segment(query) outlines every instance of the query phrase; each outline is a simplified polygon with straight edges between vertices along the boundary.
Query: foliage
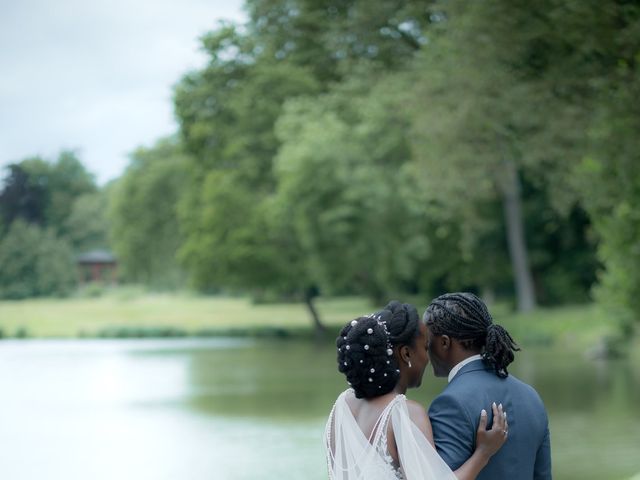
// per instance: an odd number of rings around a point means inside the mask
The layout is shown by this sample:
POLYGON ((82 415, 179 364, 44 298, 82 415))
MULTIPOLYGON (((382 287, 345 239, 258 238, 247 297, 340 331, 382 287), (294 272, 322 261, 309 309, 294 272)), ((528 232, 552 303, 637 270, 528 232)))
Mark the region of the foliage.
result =
POLYGON ((177 217, 176 206, 186 187, 186 164, 188 160, 178 143, 171 139, 160 140, 153 148, 140 148, 133 153, 129 167, 113 187, 109 195, 109 213, 112 242, 125 278, 130 281, 141 282, 159 288, 175 287, 183 283, 183 276, 176 259, 176 253, 181 241, 177 217))
POLYGON ((95 194, 97 190, 93 177, 84 167, 73 151, 62 151, 55 162, 49 162, 39 157, 27 158, 18 163, 9 165, 2 190, 0 192, 0 214, 7 226, 18 219, 52 229, 59 236, 71 237, 82 236, 81 232, 74 232, 73 228, 86 228, 77 222, 67 223, 81 196, 95 194))
MULTIPOLYGON (((295 133, 282 126, 277 137, 273 128, 284 113, 283 106, 298 98, 306 98, 310 113, 285 113, 291 122, 304 121, 313 114, 315 96, 331 89, 332 83, 356 71, 360 74, 381 72, 380 67, 396 69, 411 59, 423 40, 422 30, 429 22, 428 12, 420 2, 395 1, 384 4, 358 1, 344 2, 325 2, 256 0, 247 3, 251 21, 242 29, 224 26, 204 37, 204 45, 212 60, 206 68, 185 77, 176 90, 176 107, 184 140, 194 159, 191 169, 193 186, 181 207, 181 219, 187 236, 181 255, 198 286, 248 288, 261 297, 267 290, 290 296, 313 295, 319 285, 330 291, 358 291, 366 284, 370 294, 378 298, 415 270, 407 265, 418 247, 416 239, 399 275, 390 264, 391 250, 383 255, 381 243, 372 236, 368 248, 362 238, 365 223, 380 225, 384 219, 367 219, 385 200, 384 195, 359 215, 364 224, 348 226, 358 235, 350 240, 358 247, 349 255, 353 261, 344 266, 348 273, 338 278, 348 232, 344 231, 328 249, 317 249, 322 239, 312 237, 326 226, 304 224, 304 207, 326 209, 325 217, 344 215, 338 210, 357 209, 363 201, 354 197, 351 205, 321 205, 324 193, 304 204, 295 205, 305 187, 297 191, 293 184, 310 180, 285 173, 288 168, 274 170, 274 158, 295 162, 295 133), (363 271, 363 263, 384 258, 386 263, 375 275, 383 278, 367 280, 372 270, 363 271), (373 244, 379 256, 367 259, 359 254, 372 255, 373 244), (354 276, 361 277, 347 288, 354 276)), ((357 142, 375 139, 376 131, 364 132, 368 125, 361 125, 362 135, 350 139, 347 130, 360 120, 354 119, 340 126, 340 135, 349 148, 358 150, 357 142)), ((387 152, 382 151, 374 162, 381 164, 375 177, 378 182, 398 164, 383 166, 387 152)), ((347 225, 349 218, 328 220, 337 230, 347 225)), ((374 145, 346 155, 366 156, 374 149, 374 145)), ((342 92, 343 102, 351 113, 358 107, 348 104, 347 92, 342 92)), ((346 188, 347 177, 329 188, 346 188)), ((372 127, 380 131, 385 129, 379 118, 372 127)), ((360 173, 367 172, 366 160, 363 156, 360 173)), ((385 198, 393 197, 393 187, 389 187, 385 198)), ((368 185, 358 185, 362 197, 368 185)), ((392 210, 397 214, 400 208, 397 200, 392 210)), ((311 130, 304 140, 313 142, 311 130)), ((308 171, 313 176, 315 161, 308 171)), ((350 174, 348 166, 340 174, 350 174)), ((410 189, 407 181, 403 195, 410 189)), ((406 151, 402 161, 409 159, 406 151)), ((365 174, 359 180, 368 181, 365 174)))
POLYGON ((35 225, 30 225, 21 220, 16 220, 11 225, 7 233, 0 241, 0 298, 17 299, 39 296, 60 296, 67 295, 75 285, 75 265, 70 246, 62 240, 56 237, 53 231, 49 229, 43 229, 35 225))
POLYGON ((398 109, 404 100, 402 78, 391 78, 381 82, 371 90, 366 81, 354 80, 317 99, 304 99, 289 102, 276 130, 283 143, 277 158, 276 171, 278 178, 277 202, 284 207, 292 221, 294 234, 299 240, 308 274, 326 292, 364 293, 380 304, 393 292, 403 291, 404 283, 415 279, 419 262, 429 254, 429 242, 426 232, 426 206, 416 204, 415 197, 418 187, 408 167, 410 155, 406 134, 408 118, 398 109))
POLYGON ((108 196, 105 189, 94 193, 86 193, 78 196, 74 201, 68 216, 64 221, 64 229, 67 233, 67 236, 75 252, 85 252, 96 249, 105 249, 109 244, 108 233, 109 229, 107 213, 108 196))
POLYGON ((16 164, 11 164, 6 167, 8 171, 4 181, 3 187, 0 193, 0 205, 2 220, 5 225, 10 225, 15 219, 22 219, 25 221, 40 224, 45 224, 45 213, 47 192, 44 185, 39 184, 28 172, 24 165, 16 164))
POLYGON ((17 299, 34 296, 67 295, 76 284, 76 268, 72 253, 90 246, 105 246, 104 227, 99 208, 93 200, 99 195, 93 179, 73 152, 63 151, 54 162, 48 162, 39 157, 30 157, 7 167, 7 173, 0 191, 0 211, 3 227, 0 232, 0 297, 17 299))
POLYGON ((640 81, 636 72, 623 64, 615 79, 602 94, 604 98, 591 134, 593 151, 590 156, 585 157, 578 170, 579 176, 585 188, 585 203, 601 239, 599 254, 605 268, 598 291, 598 298, 610 308, 614 309, 624 322, 627 329, 631 327, 630 320, 640 320, 640 273, 635 266, 640 264, 640 212, 638 208, 640 201, 640 145, 637 134, 640 123, 640 114, 635 106, 635 100, 640 92, 640 81))
POLYGON ((435 18, 429 44, 416 64, 416 97, 423 100, 412 103, 416 110, 413 136, 418 160, 423 167, 423 184, 432 195, 446 199, 443 208, 459 222, 462 232, 461 255, 467 264, 468 280, 482 287, 509 291, 506 276, 521 269, 515 261, 512 236, 504 235, 514 229, 508 206, 520 192, 521 221, 527 244, 522 246, 539 301, 546 304, 586 299, 596 276, 595 239, 579 193, 572 180, 574 167, 585 147, 581 141, 586 115, 574 102, 586 90, 571 76, 572 86, 560 72, 567 61, 566 52, 576 51, 576 31, 583 28, 584 15, 575 25, 570 25, 576 12, 558 2, 511 2, 492 0, 470 4, 462 1, 436 2, 432 8, 435 18), (508 262, 507 245, 511 253, 511 267, 508 262))
POLYGON ((190 186, 180 207, 180 218, 185 237, 180 256, 191 273, 195 285, 203 289, 222 288, 272 289, 288 294, 308 287, 297 266, 296 249, 291 247, 285 226, 276 220, 271 199, 274 187, 272 161, 279 144, 274 132, 274 125, 287 98, 317 91, 317 83, 307 69, 281 62, 269 62, 260 55, 253 38, 228 27, 209 34, 203 41, 212 60, 205 69, 186 76, 176 90, 176 110, 181 123, 181 135, 194 160, 189 164, 190 186))
MULTIPOLYGON (((41 201, 38 206, 41 210, 35 219, 26 217, 27 221, 38 223, 52 228, 60 235, 65 235, 69 233, 66 229, 65 221, 69 217, 75 201, 80 195, 96 192, 96 187, 92 175, 88 173, 74 152, 68 151, 62 151, 55 162, 48 162, 39 157, 24 159, 19 165, 28 177, 28 184, 41 191, 41 201)), ((19 199, 15 204, 20 205, 21 201, 19 199)))
POLYGON ((251 19, 247 27, 251 37, 255 39, 267 56, 298 66, 309 68, 313 74, 325 87, 354 75, 353 68, 363 61, 381 70, 392 71, 400 68, 412 59, 416 51, 422 47, 426 40, 426 31, 431 21, 429 7, 431 1, 419 0, 389 0, 382 2, 373 2, 365 0, 289 0, 284 2, 277 0, 248 0, 246 6, 251 19))
POLYGON ((97 189, 93 176, 87 171, 74 152, 64 151, 58 157, 57 161, 49 166, 49 171, 45 170, 40 174, 44 177, 42 181, 46 182, 49 192, 49 197, 46 212, 47 224, 56 230, 59 235, 68 235, 72 233, 67 227, 66 221, 70 216, 79 197, 86 194, 96 193, 97 189))
POLYGON ((301 291, 356 292, 378 299, 395 292, 434 292, 460 288, 513 295, 512 272, 516 272, 517 285, 532 277, 538 299, 544 304, 587 300, 601 260, 606 268, 604 291, 633 292, 635 279, 614 264, 634 255, 632 210, 623 206, 636 204, 633 189, 615 190, 617 175, 630 171, 630 184, 638 184, 624 157, 632 158, 635 114, 631 106, 637 56, 637 7, 619 2, 505 1, 366 1, 249 0, 249 22, 243 26, 224 25, 202 38, 210 64, 185 76, 176 88, 175 101, 181 139, 193 160, 187 165, 190 187, 181 202, 179 218, 185 237, 179 255, 197 285, 206 289, 247 289, 262 297, 299 295, 301 291), (599 235, 602 240, 599 260, 594 254, 599 235), (602 175, 613 164, 615 175, 602 175))

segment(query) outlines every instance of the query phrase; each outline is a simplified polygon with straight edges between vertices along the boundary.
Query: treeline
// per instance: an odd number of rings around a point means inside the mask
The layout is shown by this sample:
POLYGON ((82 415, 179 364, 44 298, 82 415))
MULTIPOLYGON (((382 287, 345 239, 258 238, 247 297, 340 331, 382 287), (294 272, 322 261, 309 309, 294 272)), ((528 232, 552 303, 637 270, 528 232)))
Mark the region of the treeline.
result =
POLYGON ((98 188, 92 176, 84 167, 74 152, 65 151, 54 161, 48 161, 40 157, 29 158, 6 167, 4 179, 0 193, 0 298, 19 299, 30 297, 54 295, 63 296, 72 292, 76 286, 78 277, 75 256, 85 251, 98 248, 105 248, 108 244, 108 223, 106 219, 107 193, 98 188))
POLYGON ((538 305, 585 301, 595 294, 630 320, 640 314, 640 217, 636 207, 640 192, 638 70, 640 47, 640 6, 634 2, 606 0, 484 1, 247 0, 248 21, 245 25, 223 24, 201 39, 210 60, 204 68, 188 73, 175 88, 175 112, 180 126, 177 136, 136 152, 128 169, 110 190, 110 228, 113 246, 129 279, 159 286, 178 286, 188 281, 200 289, 250 292, 258 299, 303 299, 312 310, 316 294, 364 294, 379 303, 396 294, 433 295, 444 290, 472 289, 488 297, 512 298, 521 311, 538 305))

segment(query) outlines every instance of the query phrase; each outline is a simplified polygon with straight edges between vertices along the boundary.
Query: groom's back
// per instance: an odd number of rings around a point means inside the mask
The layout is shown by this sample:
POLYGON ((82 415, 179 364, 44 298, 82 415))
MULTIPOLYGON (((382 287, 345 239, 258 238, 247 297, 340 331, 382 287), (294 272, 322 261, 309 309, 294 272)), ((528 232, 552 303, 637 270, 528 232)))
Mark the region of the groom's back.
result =
POLYGON ((506 378, 500 378, 480 360, 466 365, 461 369, 441 395, 435 399, 429 410, 437 450, 449 466, 455 470, 470 457, 475 448, 475 437, 482 408, 488 410, 491 419, 491 406, 493 402, 502 403, 508 416, 509 430, 509 438, 502 448, 494 455, 478 477, 478 480, 488 480, 551 479, 551 466, 547 415, 540 397, 533 388, 511 375, 506 378))

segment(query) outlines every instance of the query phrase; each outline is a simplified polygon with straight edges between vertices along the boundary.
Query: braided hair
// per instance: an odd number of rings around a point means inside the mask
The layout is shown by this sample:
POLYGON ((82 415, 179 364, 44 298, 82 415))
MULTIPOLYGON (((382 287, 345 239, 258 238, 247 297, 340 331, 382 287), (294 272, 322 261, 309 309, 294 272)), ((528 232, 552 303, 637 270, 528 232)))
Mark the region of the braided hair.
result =
POLYGON ((399 379, 399 366, 393 354, 393 348, 402 345, 412 345, 419 333, 420 320, 416 308, 409 304, 392 301, 380 311, 351 321, 342 329, 336 340, 338 370, 345 375, 357 398, 373 398, 392 391, 399 379))
POLYGON ((440 296, 433 300, 426 310, 424 316, 425 324, 434 335, 447 335, 460 341, 466 349, 480 349, 484 360, 495 369, 495 373, 500 377, 505 379, 508 375, 507 367, 514 359, 514 352, 520 349, 508 332, 501 326, 493 323, 493 319, 483 301, 471 293, 448 293, 440 296))

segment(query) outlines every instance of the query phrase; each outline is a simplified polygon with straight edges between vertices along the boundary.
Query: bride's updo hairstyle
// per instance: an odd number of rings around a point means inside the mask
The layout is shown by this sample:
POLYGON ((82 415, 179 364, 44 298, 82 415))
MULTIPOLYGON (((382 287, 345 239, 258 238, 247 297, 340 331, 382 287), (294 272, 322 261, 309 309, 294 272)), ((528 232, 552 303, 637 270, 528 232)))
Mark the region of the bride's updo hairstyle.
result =
POLYGON ((338 367, 339 371, 345 375, 349 384, 354 390, 357 398, 372 398, 388 393, 394 388, 399 378, 399 367, 393 353, 395 346, 412 345, 419 332, 420 318, 414 306, 392 300, 384 309, 369 315, 352 320, 342 330, 336 340, 338 367))
POLYGON ((507 367, 514 359, 514 352, 520 349, 508 332, 501 326, 493 323, 493 319, 483 301, 471 293, 448 293, 435 298, 425 311, 424 320, 431 333, 435 335, 446 335, 461 342, 466 349, 481 349, 483 359, 492 366, 498 376, 505 379, 508 375, 507 367))

